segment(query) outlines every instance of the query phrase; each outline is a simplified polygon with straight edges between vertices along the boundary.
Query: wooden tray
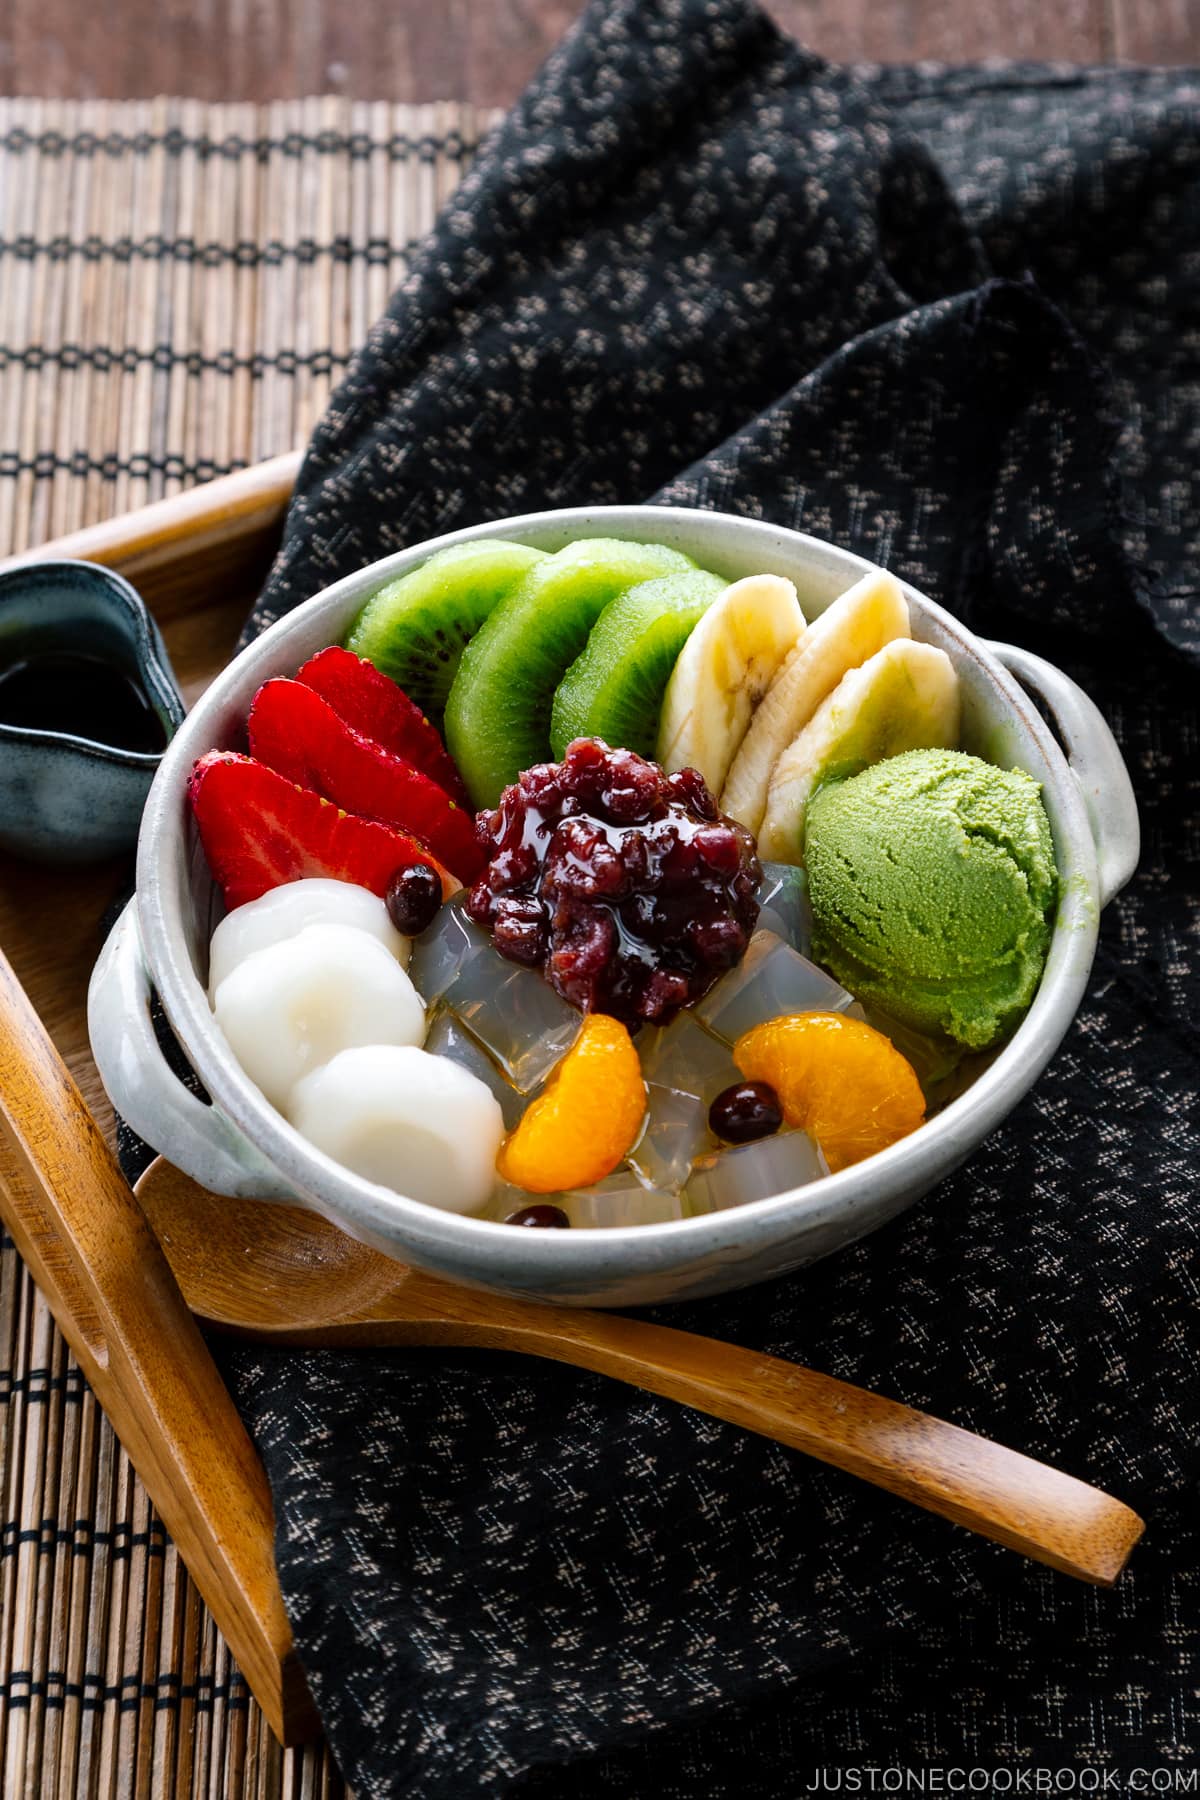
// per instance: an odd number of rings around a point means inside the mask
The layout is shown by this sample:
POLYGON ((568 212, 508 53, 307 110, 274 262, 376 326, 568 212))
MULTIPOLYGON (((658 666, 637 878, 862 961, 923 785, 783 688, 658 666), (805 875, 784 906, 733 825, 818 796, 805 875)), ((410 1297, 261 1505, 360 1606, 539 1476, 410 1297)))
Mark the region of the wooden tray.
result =
MULTIPOLYGON (((129 857, 82 871, 44 869, 0 855, 0 992, 8 991, 4 1016, 14 1021, 26 996, 42 1021, 0 1045, 0 1210, 25 1261, 139 1474, 274 1732, 285 1745, 315 1735, 319 1723, 293 1648, 273 1563, 270 1492, 228 1393, 167 1272, 134 1199, 110 1160, 104 1163, 103 1198, 112 1211, 112 1237, 134 1268, 128 1303, 141 1325, 133 1354, 109 1354, 55 1215, 54 1196, 85 1175, 94 1125, 112 1141, 113 1115, 91 1059, 86 1028, 87 981, 101 942, 101 920, 133 878, 129 857), (177 1457, 153 1431, 153 1399, 171 1405, 200 1405, 208 1426, 202 1474, 177 1457), (54 1104, 53 1144, 31 1142, 31 1095, 54 1104), (154 1289, 149 1310, 138 1287, 154 1289)), ((35 557, 80 557, 111 565, 134 581, 157 619, 186 699, 191 703, 226 662, 272 555, 299 464, 299 453, 281 457, 43 546, 35 557)), ((104 1219, 80 1215, 79 1248, 102 1257, 109 1248, 104 1219), (82 1244, 92 1222, 97 1227, 91 1245, 82 1244)))

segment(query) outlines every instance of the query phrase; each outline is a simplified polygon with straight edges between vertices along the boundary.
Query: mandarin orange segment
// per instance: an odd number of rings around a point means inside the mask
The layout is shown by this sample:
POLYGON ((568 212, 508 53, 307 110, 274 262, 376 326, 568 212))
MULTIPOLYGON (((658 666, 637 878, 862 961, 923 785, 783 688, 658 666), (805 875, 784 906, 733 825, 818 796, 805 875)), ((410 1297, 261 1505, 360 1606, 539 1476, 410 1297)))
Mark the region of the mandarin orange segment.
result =
POLYGON ((811 1012, 783 1016, 755 1026, 740 1037, 734 1047, 736 1065, 748 1079, 766 1081, 776 1089, 788 1125, 805 1130, 818 1142, 832 1173, 857 1162, 914 1131, 925 1119, 924 1097, 912 1067, 883 1034, 863 1022, 837 1013, 811 1012))
POLYGON ((496 1168, 501 1178, 530 1192, 549 1193, 588 1186, 603 1179, 617 1167, 636 1140, 645 1113, 646 1093, 638 1053, 624 1024, 604 1014, 587 1015, 578 1039, 500 1150, 496 1168))

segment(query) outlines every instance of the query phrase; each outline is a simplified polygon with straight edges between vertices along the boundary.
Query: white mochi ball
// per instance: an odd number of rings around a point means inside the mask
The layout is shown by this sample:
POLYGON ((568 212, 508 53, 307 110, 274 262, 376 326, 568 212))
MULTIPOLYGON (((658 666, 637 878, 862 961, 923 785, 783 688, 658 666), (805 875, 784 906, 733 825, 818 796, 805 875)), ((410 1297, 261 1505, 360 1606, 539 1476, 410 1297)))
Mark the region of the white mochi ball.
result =
POLYGON ((452 1060, 414 1048, 381 1045, 345 1050, 296 1086, 290 1116, 298 1131, 321 1151, 363 1178, 430 1205, 463 1214, 477 1209, 487 1201, 495 1183, 495 1161, 506 1129, 498 1102, 485 1083, 452 1060))
POLYGON ((337 924, 356 927, 378 939, 402 967, 408 967, 412 941, 395 930, 383 899, 364 887, 330 878, 307 878, 279 886, 230 912, 216 927, 210 943, 209 993, 212 998, 227 975, 249 955, 293 936, 312 924, 337 924))
POLYGON ((315 924, 286 939, 247 954, 218 985, 213 1002, 214 1015, 241 1067, 274 1106, 286 1113, 295 1083, 343 1051, 359 1045, 420 1045, 426 1032, 424 1007, 407 973, 377 937, 345 924, 315 924))

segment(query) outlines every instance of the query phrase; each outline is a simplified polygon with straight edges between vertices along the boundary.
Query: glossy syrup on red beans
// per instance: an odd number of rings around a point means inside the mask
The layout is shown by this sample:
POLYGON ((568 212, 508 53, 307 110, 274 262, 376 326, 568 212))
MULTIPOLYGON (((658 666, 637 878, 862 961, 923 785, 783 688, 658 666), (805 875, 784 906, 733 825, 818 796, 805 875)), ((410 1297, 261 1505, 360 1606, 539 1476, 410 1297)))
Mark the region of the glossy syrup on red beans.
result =
POLYGON ((741 960, 758 917, 755 889, 762 875, 752 836, 742 825, 720 813, 702 777, 690 768, 669 776, 656 764, 626 750, 613 750, 598 739, 578 739, 568 747, 563 763, 535 765, 506 790, 496 811, 479 815, 478 828, 490 861, 468 895, 467 910, 509 960, 540 969, 559 995, 582 1010, 608 1013, 633 1026, 642 1020, 663 1024, 701 997, 721 974, 741 960))

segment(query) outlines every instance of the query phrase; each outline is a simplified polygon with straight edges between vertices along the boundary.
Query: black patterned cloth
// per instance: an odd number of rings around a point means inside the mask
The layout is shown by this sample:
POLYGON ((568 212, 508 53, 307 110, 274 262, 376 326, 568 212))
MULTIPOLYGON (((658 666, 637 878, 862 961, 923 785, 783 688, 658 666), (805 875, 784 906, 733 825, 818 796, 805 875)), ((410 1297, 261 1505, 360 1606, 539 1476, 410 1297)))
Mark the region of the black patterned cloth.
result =
POLYGON ((332 402, 307 458, 281 553, 250 631, 364 562, 457 526, 546 506, 650 499, 731 510, 830 537, 890 566, 983 630, 1049 654, 1091 689, 1119 732, 1143 808, 1141 872, 1105 916, 1094 978, 1076 1023, 1037 1089, 958 1174, 890 1227, 795 1278, 660 1313, 673 1323, 798 1360, 941 1414, 1102 1485, 1144 1513, 1149 1531, 1115 1592, 1088 1589, 763 1440, 595 1377, 512 1357, 474 1353, 231 1353, 231 1377, 271 1477, 278 1514, 278 1562, 297 1639, 335 1750, 359 1798, 489 1795, 789 1798, 824 1768, 985 1769, 1001 1791, 1049 1771, 1195 1769, 1200 1743, 1197 992, 1200 355, 1200 79, 1173 73, 1043 67, 839 69, 801 51, 744 0, 623 0, 593 6, 488 143, 332 402))

